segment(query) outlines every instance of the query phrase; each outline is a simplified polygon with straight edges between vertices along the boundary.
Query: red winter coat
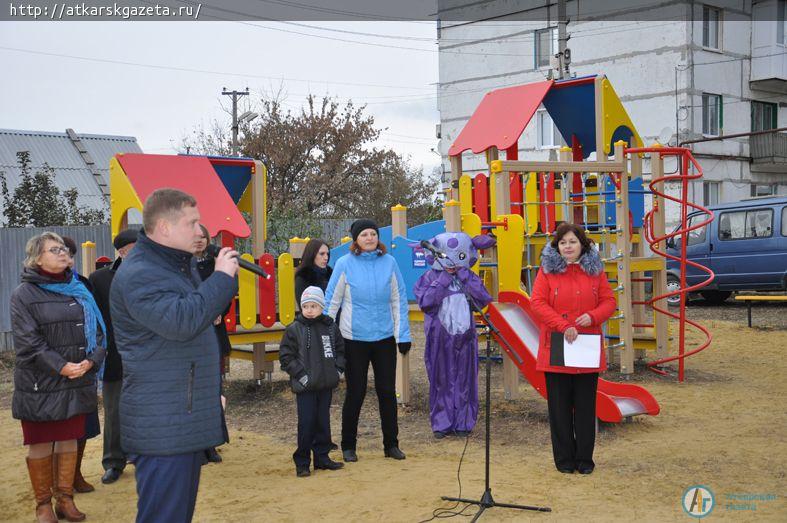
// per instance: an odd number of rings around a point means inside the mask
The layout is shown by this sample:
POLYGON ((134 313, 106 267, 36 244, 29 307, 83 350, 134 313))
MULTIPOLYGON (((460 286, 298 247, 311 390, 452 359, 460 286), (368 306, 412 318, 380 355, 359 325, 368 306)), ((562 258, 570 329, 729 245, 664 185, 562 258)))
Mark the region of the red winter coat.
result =
POLYGON ((575 374, 582 373, 603 372, 606 368, 605 350, 601 350, 600 368, 554 367, 550 365, 550 338, 552 332, 564 332, 573 325, 580 334, 602 334, 601 325, 616 311, 616 301, 605 274, 598 253, 594 250, 582 256, 579 263, 567 264, 548 244, 542 255, 542 264, 534 284, 531 299, 531 309, 541 324, 539 348, 536 367, 537 371, 575 374), (575 324, 575 320, 584 313, 588 313, 593 320, 589 327, 580 327, 575 324))

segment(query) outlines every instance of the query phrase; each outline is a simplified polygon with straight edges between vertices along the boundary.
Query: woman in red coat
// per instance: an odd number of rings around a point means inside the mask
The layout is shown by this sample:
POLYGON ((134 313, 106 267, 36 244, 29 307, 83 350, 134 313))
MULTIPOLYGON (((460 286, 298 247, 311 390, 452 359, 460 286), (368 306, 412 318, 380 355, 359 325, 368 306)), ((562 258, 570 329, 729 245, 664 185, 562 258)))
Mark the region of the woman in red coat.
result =
POLYGON ((597 250, 581 228, 573 224, 564 223, 557 228, 554 239, 542 251, 541 266, 534 285, 531 300, 532 310, 541 323, 540 340, 536 370, 545 372, 551 435, 555 465, 560 472, 571 473, 576 470, 583 474, 591 474, 594 468, 593 453, 595 440, 596 394, 599 373, 606 369, 602 335, 602 347, 599 368, 585 368, 550 365, 550 339, 553 332, 563 333, 566 342, 573 343, 579 334, 602 334, 601 326, 616 310, 616 302, 603 269, 603 265, 597 250))

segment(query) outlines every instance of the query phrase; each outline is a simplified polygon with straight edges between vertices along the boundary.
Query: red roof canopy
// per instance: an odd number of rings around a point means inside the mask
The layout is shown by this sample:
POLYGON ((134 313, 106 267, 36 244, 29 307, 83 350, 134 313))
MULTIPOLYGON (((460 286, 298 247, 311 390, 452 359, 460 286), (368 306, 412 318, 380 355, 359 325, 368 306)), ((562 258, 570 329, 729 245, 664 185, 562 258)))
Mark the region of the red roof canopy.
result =
POLYGON ((237 237, 248 237, 251 231, 207 157, 140 154, 124 154, 116 156, 118 160, 142 203, 154 191, 161 188, 172 188, 181 190, 195 197, 201 216, 201 221, 208 229, 212 237, 221 232, 227 232, 237 237))
POLYGON ((469 149, 476 153, 480 153, 494 146, 500 150, 504 150, 515 144, 553 84, 552 80, 495 90, 486 94, 448 152, 449 156, 456 156, 469 149))

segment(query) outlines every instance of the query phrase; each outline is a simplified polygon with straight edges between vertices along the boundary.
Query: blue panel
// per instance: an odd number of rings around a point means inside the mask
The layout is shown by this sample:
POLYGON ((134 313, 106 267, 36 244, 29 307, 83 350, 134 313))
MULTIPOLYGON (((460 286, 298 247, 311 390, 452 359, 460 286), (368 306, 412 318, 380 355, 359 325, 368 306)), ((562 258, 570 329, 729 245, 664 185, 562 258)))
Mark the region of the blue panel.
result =
POLYGON ((633 132, 626 126, 621 125, 616 129, 611 138, 610 145, 610 151, 614 151, 614 145, 617 141, 621 140, 625 141, 628 147, 637 147, 638 144, 632 144, 633 136, 633 132))
POLYGON ((438 220, 431 222, 427 222, 408 229, 407 234, 408 238, 412 241, 419 241, 425 239, 430 239, 438 234, 445 232, 445 220, 438 220))
POLYGON ((251 179, 251 170, 249 166, 235 165, 219 165, 213 164, 212 166, 227 190, 235 204, 239 202, 243 194, 251 179))
POLYGON ((632 214, 632 227, 642 227, 643 225, 645 210, 643 183, 642 177, 640 177, 629 180, 629 208, 632 214))
MULTIPOLYGON (((644 218, 645 207, 644 202, 643 178, 640 177, 629 180, 629 208, 632 227, 642 227, 644 218)), ((603 199, 611 200, 604 205, 604 216, 607 227, 616 227, 616 213, 614 200, 616 196, 614 184, 610 176, 605 176, 603 199)))
POLYGON ((389 251, 395 259, 403 276, 407 293, 408 301, 415 301, 415 296, 413 290, 416 283, 423 273, 429 269, 424 262, 422 266, 415 266, 420 264, 414 261, 415 259, 414 250, 408 246, 408 239, 397 236, 394 241, 396 248, 389 251))
POLYGON ((588 157, 596 149, 595 138, 595 85, 593 82, 560 88, 553 87, 547 94, 542 102, 567 144, 572 145, 572 135, 576 135, 581 144, 584 158, 588 157))
POLYGON ((343 256, 349 253, 349 248, 352 242, 347 242, 330 250, 329 266, 334 267, 337 260, 343 256))

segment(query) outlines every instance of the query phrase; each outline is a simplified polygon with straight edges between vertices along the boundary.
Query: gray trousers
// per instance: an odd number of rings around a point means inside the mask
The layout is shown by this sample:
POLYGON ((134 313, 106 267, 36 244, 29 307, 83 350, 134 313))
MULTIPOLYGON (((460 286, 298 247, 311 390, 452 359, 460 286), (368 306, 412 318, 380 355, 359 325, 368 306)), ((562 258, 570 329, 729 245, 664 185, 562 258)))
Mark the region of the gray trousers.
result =
POLYGON ((104 447, 102 463, 104 470, 112 468, 123 470, 126 464, 126 456, 121 447, 121 443, 119 410, 120 396, 122 385, 122 380, 115 381, 103 382, 103 400, 105 420, 104 420, 103 443, 104 447))

